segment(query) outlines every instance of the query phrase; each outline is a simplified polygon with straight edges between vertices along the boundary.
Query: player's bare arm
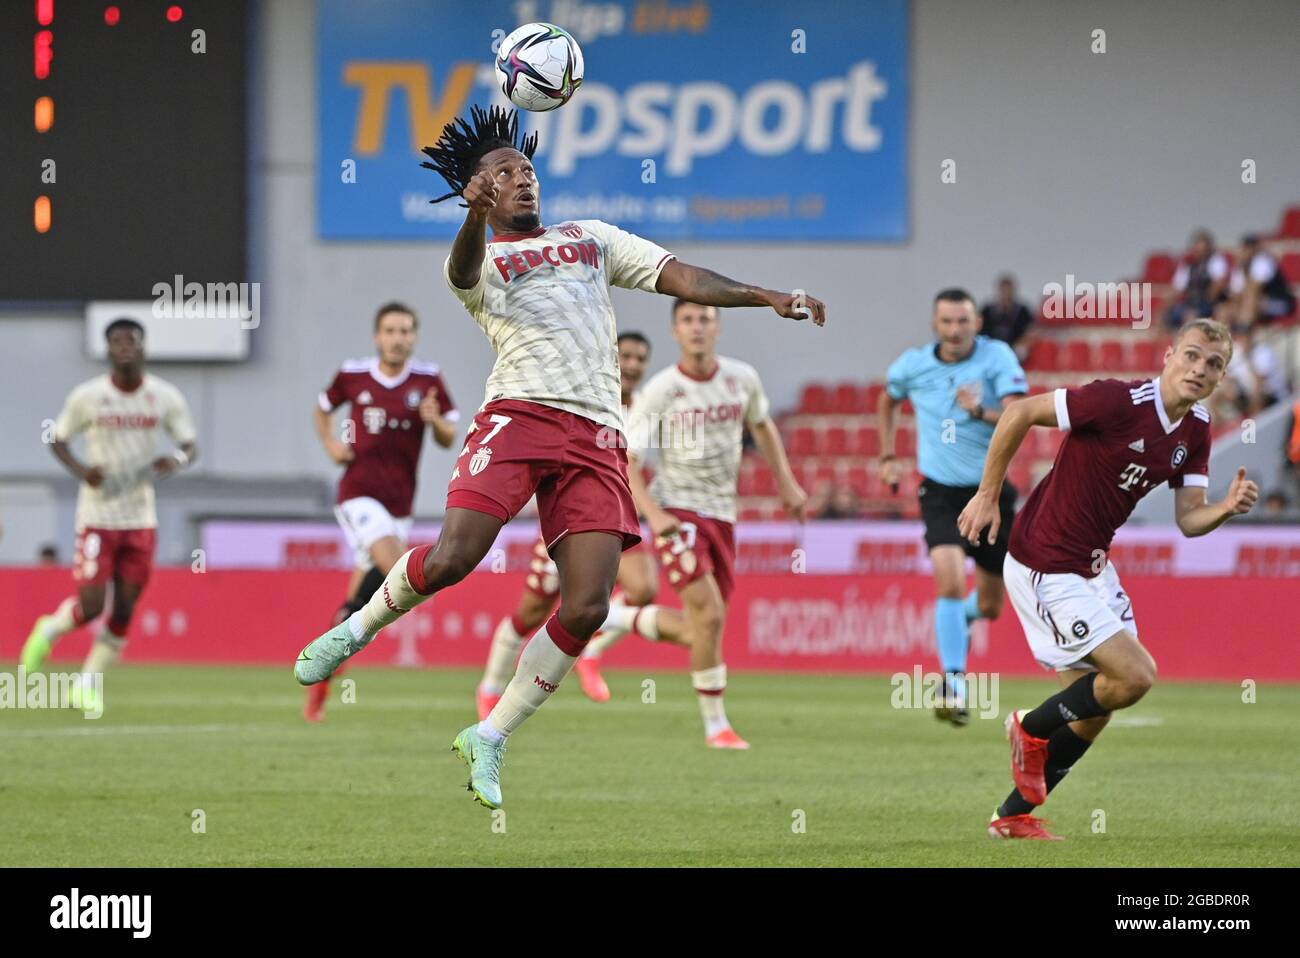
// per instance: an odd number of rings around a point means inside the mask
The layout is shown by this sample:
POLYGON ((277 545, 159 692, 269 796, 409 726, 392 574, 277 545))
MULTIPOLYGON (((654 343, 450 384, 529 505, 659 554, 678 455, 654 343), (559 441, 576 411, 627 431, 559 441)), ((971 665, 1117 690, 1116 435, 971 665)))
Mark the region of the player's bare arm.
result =
POLYGON ((1001 409, 988 409, 982 405, 980 393, 976 390, 959 390, 957 398, 959 406, 974 418, 992 425, 996 425, 1000 419, 1003 411, 1009 407, 1012 403, 1024 398, 1024 394, 1018 393, 1004 396, 1001 402, 1001 409))
POLYGON ((55 456, 73 476, 93 487, 97 487, 101 485, 104 479, 104 473, 99 466, 92 465, 88 466, 84 464, 75 456, 66 442, 56 439, 51 446, 52 451, 55 456))
POLYGON ((441 407, 437 400, 435 389, 429 388, 419 406, 419 411, 422 421, 430 426, 435 442, 442 448, 450 448, 456 437, 455 425, 441 415, 441 407))
POLYGON ((882 390, 878 402, 878 425, 881 453, 880 460, 882 481, 889 485, 896 494, 902 477, 902 469, 896 457, 895 450, 897 424, 894 415, 895 408, 898 404, 887 390, 882 390))
POLYGON ((1009 403, 1001 414, 990 445, 979 490, 963 510, 957 522, 960 534, 974 545, 978 545, 981 531, 987 527, 989 531, 987 542, 992 543, 996 541, 1001 521, 998 501, 1008 468, 1031 426, 1057 427, 1058 423, 1053 392, 1009 403))
POLYGON ((461 195, 470 208, 453 243, 448 270, 451 281, 460 289, 471 289, 478 283, 486 245, 486 235, 489 213, 496 205, 500 193, 492 171, 484 169, 474 174, 467 183, 461 195))
POLYGON ((806 518, 805 511, 808 496, 793 475, 783 443, 773 422, 769 419, 751 426, 750 431, 761 454, 772 469, 777 478, 779 494, 788 513, 799 522, 804 522, 806 518))
POLYGON ((1216 503, 1209 503, 1205 487, 1184 486, 1175 490, 1175 518, 1180 531, 1187 537, 1197 537, 1207 534, 1220 526, 1234 516, 1246 514, 1253 508, 1259 497, 1259 487, 1255 482, 1246 478, 1246 470, 1242 466, 1237 472, 1224 499, 1216 503))
POLYGON ((335 464, 346 464, 352 461, 355 455, 352 446, 339 440, 334 434, 334 422, 332 414, 315 405, 313 409, 316 431, 326 452, 335 464))
POLYGON ((769 306, 783 317, 796 320, 811 318, 816 326, 825 325, 825 305, 819 300, 805 294, 793 295, 737 282, 707 269, 672 260, 661 271, 656 286, 658 292, 695 303, 720 307, 755 306, 769 306))

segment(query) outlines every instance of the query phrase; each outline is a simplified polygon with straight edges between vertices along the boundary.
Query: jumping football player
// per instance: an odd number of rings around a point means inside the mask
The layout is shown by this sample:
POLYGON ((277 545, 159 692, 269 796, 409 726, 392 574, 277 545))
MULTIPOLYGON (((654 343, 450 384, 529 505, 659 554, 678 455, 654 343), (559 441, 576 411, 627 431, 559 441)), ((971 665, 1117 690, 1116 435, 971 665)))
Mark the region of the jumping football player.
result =
POLYGON ((74 387, 55 425, 52 452, 81 483, 78 496, 73 574, 78 595, 65 599, 53 614, 39 617, 23 648, 20 662, 28 673, 40 670, 57 639, 100 615, 105 607, 108 583, 113 583, 111 609, 82 666, 82 708, 98 710, 92 676, 102 673, 121 656, 136 605, 150 577, 156 545, 157 520, 153 477, 166 477, 197 460, 196 434, 185 398, 175 386, 145 370, 144 329, 136 320, 116 319, 105 328, 111 372, 74 387), (156 457, 159 432, 166 431, 178 448, 170 455, 156 457), (78 459, 68 444, 85 433, 87 464, 78 459))
POLYGON ((886 388, 881 394, 878 408, 881 443, 882 481, 896 487, 903 473, 895 454, 895 406, 910 397, 916 412, 920 475, 919 500, 938 594, 934 616, 937 647, 944 676, 944 697, 935 715, 960 727, 969 723, 965 689, 970 623, 980 618, 997 619, 1004 601, 1002 570, 1017 494, 1011 483, 1003 483, 999 498, 1002 535, 993 543, 974 547, 957 534, 956 518, 977 490, 994 428, 1006 406, 1026 394, 1026 376, 1008 344, 979 335, 982 320, 969 293, 956 288, 943 290, 935 297, 932 325, 937 341, 905 351, 889 368, 886 388), (966 556, 975 561, 975 588, 966 594, 966 556))
MULTIPOLYGON (((658 568, 654 557, 642 542, 621 554, 617 579, 621 594, 612 599, 606 622, 588 645, 575 667, 583 692, 597 702, 608 701, 611 694, 599 667, 600 655, 631 630, 651 640, 685 644, 683 620, 680 610, 651 604, 658 591, 658 568)), ((501 619, 493 635, 484 674, 476 690, 476 703, 480 720, 486 719, 515 673, 517 656, 526 638, 549 618, 559 597, 559 576, 553 560, 548 556, 545 541, 539 538, 535 546, 524 590, 514 613, 501 619)), ((651 344, 641 333, 623 332, 617 338, 623 409, 629 409, 636 389, 645 374, 651 344)))
MULTIPOLYGON (((459 416, 437 365, 412 359, 418 333, 418 320, 411 307, 394 301, 379 307, 374 320, 375 358, 344 361, 329 387, 320 394, 314 413, 316 432, 333 462, 347 466, 339 483, 335 513, 355 558, 346 602, 338 609, 331 624, 337 626, 362 607, 382 583, 395 562, 407 548, 425 424, 429 426, 435 442, 444 449, 452 445, 459 416), (345 403, 351 406, 339 439, 333 419, 333 412, 345 403)), ((304 715, 308 721, 322 721, 329 688, 328 679, 308 688, 304 715)))
POLYGON ((807 496, 792 474, 779 433, 769 417, 769 404, 757 372, 750 365, 715 352, 721 327, 717 308, 681 297, 672 306, 672 332, 681 350, 679 363, 652 376, 638 397, 629 422, 629 477, 633 496, 655 535, 655 545, 668 578, 684 603, 691 656, 691 676, 702 714, 708 747, 746 750, 750 745, 731 728, 723 702, 727 674, 721 650, 727 607, 734 585, 734 523, 744 427, 748 426, 758 449, 775 473, 783 503, 793 517, 803 522, 807 496), (648 448, 658 448, 660 466, 648 489, 639 468, 648 448))
POLYGON ((1232 517, 1250 512, 1260 490, 1239 468, 1223 501, 1207 502, 1211 432, 1209 411, 1200 404, 1221 382, 1232 354, 1231 334, 1221 322, 1199 318, 1183 327, 1165 354, 1162 373, 1151 382, 1102 380, 1017 402, 1004 412, 991 444, 979 492, 963 510, 958 523, 961 534, 975 546, 984 530, 995 540, 1002 520, 997 500, 1008 465, 1032 425, 1068 430, 1051 472, 1038 484, 1014 522, 1003 575, 1033 655, 1046 668, 1057 670, 1062 689, 1033 710, 1014 711, 1007 719, 1015 787, 987 826, 995 838, 1057 839, 1033 813, 1091 746, 1115 710, 1135 705, 1150 689, 1156 676, 1156 662, 1140 642, 1131 602, 1108 555, 1112 537, 1143 496, 1166 481, 1174 491, 1176 525, 1187 538, 1208 534, 1232 517))
POLYGON ((639 524, 628 485, 626 450, 604 438, 622 429, 615 318, 607 290, 610 284, 722 306, 768 306, 784 317, 825 323, 825 305, 815 299, 747 285, 684 263, 654 244, 595 219, 542 226, 539 183, 531 159, 537 144, 536 134, 520 139, 517 112, 474 108, 471 120, 447 124, 437 144, 424 150, 453 191, 438 199, 462 195, 468 211, 443 268, 448 285, 483 329, 497 354, 484 399, 450 480, 445 521, 436 547, 423 546, 405 553, 364 608, 305 647, 294 670, 303 685, 322 681, 402 614, 471 573, 491 548, 501 527, 536 494, 543 536, 559 570, 561 606, 523 648, 514 678, 487 719, 461 730, 452 747, 469 767, 471 792, 489 808, 501 807, 500 768, 508 737, 551 696, 606 618, 622 551, 639 541, 639 524))

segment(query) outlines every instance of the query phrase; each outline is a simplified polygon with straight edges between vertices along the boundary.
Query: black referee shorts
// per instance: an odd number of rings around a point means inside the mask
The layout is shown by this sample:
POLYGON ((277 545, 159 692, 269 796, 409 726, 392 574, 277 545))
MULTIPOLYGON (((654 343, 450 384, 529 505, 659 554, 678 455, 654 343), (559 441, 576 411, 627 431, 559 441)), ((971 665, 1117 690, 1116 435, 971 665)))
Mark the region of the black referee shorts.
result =
POLYGON ((999 501, 1001 520, 998 536, 994 543, 988 545, 981 536, 981 545, 974 546, 960 535, 957 524, 959 515, 978 490, 978 486, 964 487, 952 487, 924 478, 917 493, 925 526, 925 539, 929 549, 944 545, 959 545, 973 558, 978 567, 994 575, 1001 576, 1015 513, 1017 490, 1008 482, 1004 482, 999 501))

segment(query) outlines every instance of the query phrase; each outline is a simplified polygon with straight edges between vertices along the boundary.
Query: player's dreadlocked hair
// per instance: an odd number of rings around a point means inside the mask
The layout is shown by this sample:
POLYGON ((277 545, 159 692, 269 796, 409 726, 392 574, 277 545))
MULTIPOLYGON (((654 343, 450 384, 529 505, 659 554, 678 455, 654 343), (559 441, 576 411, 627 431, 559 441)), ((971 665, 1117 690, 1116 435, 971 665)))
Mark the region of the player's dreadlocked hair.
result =
POLYGON ((517 149, 531 160, 537 146, 537 131, 521 139, 518 132, 519 120, 518 112, 493 106, 489 112, 475 105, 471 110, 472 125, 459 117, 445 126, 436 145, 422 150, 431 160, 420 165, 438 173, 453 187, 452 191, 431 201, 437 203, 452 197, 463 195, 463 190, 473 175, 482 157, 489 152, 504 147, 517 149))

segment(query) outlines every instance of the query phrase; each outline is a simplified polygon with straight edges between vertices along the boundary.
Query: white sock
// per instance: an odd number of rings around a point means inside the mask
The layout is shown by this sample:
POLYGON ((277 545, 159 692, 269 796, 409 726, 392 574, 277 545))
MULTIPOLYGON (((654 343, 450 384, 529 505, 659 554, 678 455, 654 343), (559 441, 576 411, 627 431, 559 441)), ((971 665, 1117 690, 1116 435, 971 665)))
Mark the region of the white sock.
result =
POLYGON ((619 641, 626 635, 626 631, 618 628, 611 628, 597 633, 590 641, 584 650, 582 657, 586 659, 599 659, 603 653, 619 641))
POLYGON ((79 600, 75 597, 68 597, 61 603, 57 609, 45 622, 43 628, 44 636, 51 646, 57 639, 78 627, 74 614, 79 600))
POLYGON ((633 621, 641 607, 627 605, 620 601, 611 601, 606 619, 598 631, 617 630, 624 632, 632 631, 633 621))
POLYGON ((577 657, 566 655, 549 635, 550 622, 539 630, 526 645, 519 661, 517 671, 484 723, 480 723, 480 733, 493 740, 492 731, 503 737, 507 737, 546 701, 577 662, 577 657))
POLYGON ((651 604, 640 608, 634 617, 632 631, 651 641, 659 641, 661 637, 658 627, 657 618, 661 606, 651 604))
POLYGON ((489 654, 480 687, 484 691, 490 694, 501 694, 514 675, 516 664, 524 639, 514 628, 511 616, 506 616, 501 620, 492 638, 489 654))
POLYGON ((409 556, 416 550, 412 549, 403 554, 391 568, 382 585, 361 609, 349 618, 348 623, 354 637, 362 645, 368 644, 380 630, 395 621, 404 614, 432 596, 417 592, 411 585, 406 573, 409 556))
POLYGON ((722 664, 716 667, 691 673, 692 683, 696 691, 705 727, 706 738, 710 738, 731 727, 726 715, 723 700, 723 694, 726 684, 726 665, 722 664))
POLYGON ((117 662, 126 643, 126 639, 114 635, 105 629, 96 638, 84 662, 81 670, 84 675, 102 674, 110 666, 117 662))

